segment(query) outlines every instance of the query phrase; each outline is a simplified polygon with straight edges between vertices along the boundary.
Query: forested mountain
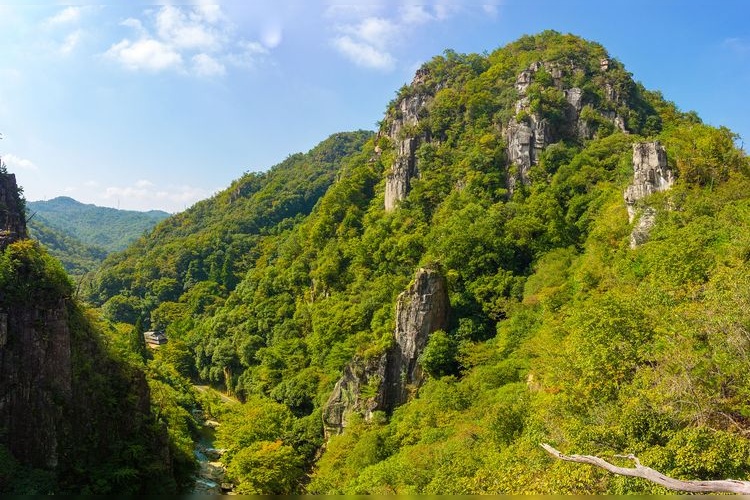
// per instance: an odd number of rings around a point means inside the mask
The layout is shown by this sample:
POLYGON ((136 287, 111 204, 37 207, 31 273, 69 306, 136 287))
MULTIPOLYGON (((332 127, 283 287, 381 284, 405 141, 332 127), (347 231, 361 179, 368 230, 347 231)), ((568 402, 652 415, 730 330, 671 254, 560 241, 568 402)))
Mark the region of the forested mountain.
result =
POLYGON ((73 277, 80 277, 91 271, 103 262, 108 253, 102 248, 85 244, 61 230, 52 227, 37 219, 32 219, 28 224, 30 237, 38 241, 55 257, 59 259, 65 270, 73 277))
MULTIPOLYGON (((246 403, 211 410, 223 420, 218 432, 228 477, 243 493, 663 493, 660 487, 551 459, 538 445, 548 441, 564 452, 604 455, 635 452, 642 462, 675 477, 746 479, 750 471, 750 379, 746 376, 750 338, 750 164, 729 130, 709 126, 638 83, 602 46, 570 35, 546 32, 524 38, 485 55, 446 53, 426 63, 388 106, 377 134, 338 134, 305 155, 295 155, 265 174, 247 174, 221 194, 167 220, 123 253, 108 258, 90 296, 111 320, 165 329, 170 340, 146 365, 174 369, 159 387, 185 385, 188 379, 211 383, 246 403)), ((190 421, 187 413, 168 424, 190 421)))
POLYGON ((71 198, 62 196, 46 201, 27 201, 27 209, 32 230, 36 221, 40 221, 45 225, 75 238, 86 245, 100 248, 108 252, 123 250, 135 240, 151 229, 160 221, 171 215, 158 209, 145 212, 124 210, 81 203, 71 198))
POLYGON ((27 202, 27 216, 30 236, 39 241, 56 257, 61 261, 66 271, 75 277, 79 277, 96 268, 104 259, 108 253, 122 250, 152 228, 160 221, 168 217, 168 213, 156 210, 145 212, 122 210, 81 203, 69 197, 58 197, 51 200, 27 202))

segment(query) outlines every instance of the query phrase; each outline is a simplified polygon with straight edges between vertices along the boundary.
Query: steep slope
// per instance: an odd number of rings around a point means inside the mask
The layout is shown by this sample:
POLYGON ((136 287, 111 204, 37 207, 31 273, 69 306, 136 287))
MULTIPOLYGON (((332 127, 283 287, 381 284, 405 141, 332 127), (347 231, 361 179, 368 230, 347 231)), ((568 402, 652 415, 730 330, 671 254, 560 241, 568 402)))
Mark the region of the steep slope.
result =
POLYGON ((319 198, 333 181, 341 161, 349 154, 359 149, 372 133, 361 131, 333 135, 307 153, 292 155, 266 173, 248 173, 224 191, 159 224, 148 236, 141 238, 125 252, 109 257, 98 276, 91 299, 98 303, 111 302, 104 308, 113 319, 135 321, 135 315, 142 315, 148 324, 152 312, 161 302, 177 300, 196 286, 195 294, 212 294, 218 299, 234 288, 239 278, 252 263, 262 236, 284 231, 310 212, 319 198))
POLYGON ((26 238, 23 205, 13 174, 0 173, 0 227, 4 227, 0 250, 0 492, 16 494, 146 492, 175 493, 177 488, 167 433, 152 416, 148 387, 143 372, 116 356, 105 345, 103 335, 83 308, 71 298, 73 287, 61 266, 36 243, 26 238))
MULTIPOLYGON (((178 301, 153 298, 151 321, 165 326, 171 340, 163 353, 181 361, 183 373, 220 386, 247 402, 230 413, 218 431, 229 475, 242 493, 589 493, 662 492, 656 488, 551 460, 537 444, 549 440, 566 452, 606 454, 636 452, 662 471, 678 476, 743 478, 750 472, 746 367, 750 230, 750 164, 729 130, 710 127, 639 84, 601 46, 570 35, 546 32, 524 38, 486 55, 446 53, 425 64, 389 106, 377 135, 343 163, 334 181, 307 216, 277 232, 259 234, 227 299, 218 301, 195 287, 178 301), (322 455, 325 422, 329 435, 322 455)), ((204 217, 221 219, 220 212, 206 211, 204 217)), ((143 273, 147 259, 130 269, 143 273)))
POLYGON ((107 252, 101 248, 85 244, 61 230, 53 228, 34 218, 28 222, 29 236, 38 241, 55 257, 59 259, 65 270, 74 278, 80 278, 100 265, 106 257, 107 252))
POLYGON ((168 217, 168 213, 155 210, 144 212, 117 209, 81 203, 69 197, 58 197, 50 200, 26 202, 30 218, 29 224, 32 231, 36 229, 38 221, 45 226, 61 232, 91 247, 101 248, 107 252, 120 251, 151 229, 160 221, 168 217))

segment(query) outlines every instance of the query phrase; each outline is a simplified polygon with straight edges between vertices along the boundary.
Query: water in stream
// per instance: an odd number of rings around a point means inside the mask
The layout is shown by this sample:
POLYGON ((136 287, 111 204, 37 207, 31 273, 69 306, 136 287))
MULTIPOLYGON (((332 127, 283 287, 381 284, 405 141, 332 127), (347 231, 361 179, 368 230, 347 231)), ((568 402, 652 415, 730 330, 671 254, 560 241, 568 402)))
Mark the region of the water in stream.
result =
POLYGON ((202 423, 199 439, 196 441, 194 452, 199 464, 200 468, 197 474, 193 493, 200 494, 231 494, 232 485, 228 483, 224 480, 225 470, 223 464, 219 461, 224 450, 214 448, 215 430, 219 423, 213 420, 203 420, 202 413, 196 412, 196 419, 202 423))

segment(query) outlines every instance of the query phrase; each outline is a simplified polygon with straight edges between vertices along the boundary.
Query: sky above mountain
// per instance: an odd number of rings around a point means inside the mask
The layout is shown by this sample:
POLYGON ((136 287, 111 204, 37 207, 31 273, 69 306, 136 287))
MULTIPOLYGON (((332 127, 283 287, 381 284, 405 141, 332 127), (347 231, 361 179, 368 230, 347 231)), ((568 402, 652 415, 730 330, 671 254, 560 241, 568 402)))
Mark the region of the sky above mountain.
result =
POLYGON ((599 42, 649 89, 657 89, 684 110, 695 110, 708 124, 728 127, 750 142, 750 3, 746 0, 436 0, 400 1, 221 0, 157 3, 143 1, 35 2, 0 0, 0 155, 32 201, 67 195, 83 202, 126 209, 179 211, 227 186, 244 172, 265 170, 295 152, 306 151, 333 132, 364 128, 374 130, 388 103, 422 63, 450 48, 458 52, 489 52, 524 35, 551 29, 599 42))

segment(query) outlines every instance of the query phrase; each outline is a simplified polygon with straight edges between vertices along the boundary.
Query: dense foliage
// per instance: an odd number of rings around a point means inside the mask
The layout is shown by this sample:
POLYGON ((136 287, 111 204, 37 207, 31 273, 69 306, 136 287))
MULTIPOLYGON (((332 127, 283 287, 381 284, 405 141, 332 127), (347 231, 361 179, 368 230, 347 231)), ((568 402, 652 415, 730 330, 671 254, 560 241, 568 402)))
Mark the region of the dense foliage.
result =
POLYGON ((30 219, 29 223, 33 228, 37 221, 76 239, 85 245, 99 248, 107 252, 123 250, 135 240, 151 229, 159 222, 170 215, 166 212, 155 210, 144 212, 117 209, 81 203, 69 197, 58 197, 50 200, 26 202, 30 219))
POLYGON ((59 259, 68 273, 77 280, 97 268, 109 253, 122 250, 162 220, 169 216, 166 212, 158 211, 141 212, 116 209, 81 203, 68 197, 58 197, 51 200, 27 202, 27 223, 30 236, 43 244, 51 254, 59 259))
POLYGON ((334 134, 308 153, 291 155, 283 162, 266 173, 247 173, 224 191, 159 224, 150 234, 141 238, 123 253, 112 255, 97 278, 91 298, 94 303, 101 303, 112 320, 135 322, 135 317, 142 317, 148 326, 160 327, 165 326, 159 318, 165 316, 171 319, 175 310, 188 310, 200 313, 212 303, 223 299, 258 257, 261 240, 293 226, 308 213, 334 180, 341 159, 358 150, 371 132, 358 132, 334 134))
MULTIPOLYGON (((182 376, 206 381, 238 396, 246 404, 226 410, 220 434, 229 476, 243 493, 596 493, 663 492, 657 487, 550 459, 537 444, 548 440, 564 451, 595 454, 638 453, 643 462, 673 476, 689 478, 747 477, 750 472, 748 353, 750 349, 750 164, 729 130, 712 128, 639 84, 599 46, 569 35, 547 32, 527 37, 485 56, 447 53, 425 64, 422 81, 402 89, 387 111, 379 135, 363 144, 367 134, 336 136, 306 155, 293 156, 267 174, 246 175, 226 192, 166 221, 128 251, 108 260, 93 296, 112 319, 134 323, 140 318, 166 330, 171 341, 159 355, 182 376), (448 279, 451 307, 450 327, 433 335, 420 361, 430 378, 413 399, 390 415, 378 413, 368 421, 353 416, 345 432, 323 445, 321 409, 346 363, 379 355, 392 341, 395 301, 421 264, 438 266, 448 279), (529 120, 515 109, 517 75, 538 60, 576 69, 560 77, 583 91, 588 103, 581 112, 592 135, 587 139, 565 131, 543 151, 530 173, 531 183, 507 190, 515 165, 508 165, 504 129, 509 120, 529 120), (644 201, 658 214, 648 242, 632 250, 623 192, 633 176, 631 143, 657 139, 666 145, 669 164, 678 178, 672 189, 644 201), (426 137, 417 151, 419 177, 412 180, 410 194, 391 212, 384 211, 385 177, 398 151, 388 127, 399 116, 401 99, 417 94, 430 97, 417 125, 404 133, 426 137), (623 118, 628 134, 617 129, 613 117, 623 118), (314 160, 334 143, 330 158, 314 160)), ((541 69, 528 89, 529 109, 554 125, 565 121, 564 99, 551 74, 541 69)))
POLYGON ((66 233, 48 226, 40 220, 32 219, 28 224, 29 236, 38 241, 54 256, 59 259, 65 269, 73 278, 78 279, 92 271, 103 262, 107 254, 106 250, 93 246, 87 245, 66 233))

